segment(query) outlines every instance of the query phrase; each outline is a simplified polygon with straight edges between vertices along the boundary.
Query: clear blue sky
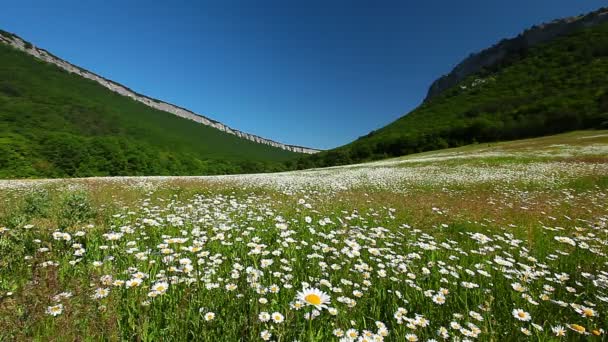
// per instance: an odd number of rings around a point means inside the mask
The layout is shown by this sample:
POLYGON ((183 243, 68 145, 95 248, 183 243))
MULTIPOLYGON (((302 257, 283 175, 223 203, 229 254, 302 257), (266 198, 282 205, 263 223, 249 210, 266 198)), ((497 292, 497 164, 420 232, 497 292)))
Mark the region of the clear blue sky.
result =
POLYGON ((0 12, 0 28, 15 33, 65 59, 128 86, 141 93, 185 107, 238 129, 287 143, 322 148, 338 146, 385 125, 410 111, 420 103, 432 81, 448 71, 463 58, 504 38, 513 36, 531 25, 556 18, 584 13, 606 5, 606 1, 585 0, 437 1, 329 1, 227 1, 156 1, 116 0, 42 1, 21 0, 3 2, 0 12))

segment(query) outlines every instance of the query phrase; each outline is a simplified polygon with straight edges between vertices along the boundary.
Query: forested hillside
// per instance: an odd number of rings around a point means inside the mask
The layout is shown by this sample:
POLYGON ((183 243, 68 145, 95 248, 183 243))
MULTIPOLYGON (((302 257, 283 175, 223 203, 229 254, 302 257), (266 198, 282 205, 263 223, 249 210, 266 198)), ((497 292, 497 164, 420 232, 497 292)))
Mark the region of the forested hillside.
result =
POLYGON ((282 170, 286 167, 283 162, 299 155, 277 148, 252 142, 168 113, 152 109, 127 97, 116 94, 94 82, 63 70, 4 44, 0 44, 0 178, 99 176, 132 175, 191 175, 258 172, 282 170))
POLYGON ((523 48, 500 62, 474 75, 423 104, 398 120, 347 145, 311 156, 300 157, 298 168, 346 164, 480 142, 487 142, 541 136, 579 129, 608 128, 608 33, 608 24, 600 24, 531 48, 523 48))

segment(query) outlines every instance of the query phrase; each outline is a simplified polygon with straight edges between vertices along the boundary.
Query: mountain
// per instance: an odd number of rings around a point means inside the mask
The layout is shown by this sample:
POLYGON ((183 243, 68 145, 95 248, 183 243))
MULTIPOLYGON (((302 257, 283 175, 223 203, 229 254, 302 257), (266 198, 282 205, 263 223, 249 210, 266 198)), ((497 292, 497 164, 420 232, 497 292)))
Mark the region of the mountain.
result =
POLYGON ((602 8, 598 10, 584 15, 554 20, 554 21, 529 28, 516 37, 509 39, 504 39, 493 46, 478 53, 473 54, 466 58, 461 62, 448 74, 441 77, 432 83, 428 91, 425 101, 427 101, 461 82, 469 76, 481 72, 483 68, 491 67, 534 46, 553 40, 557 37, 566 35, 580 29, 597 25, 601 23, 608 22, 608 8, 602 8))
POLYGON ((315 149, 283 144, 239 131, 180 107, 139 94, 124 86, 69 63, 11 33, 0 31, 0 178, 97 176, 116 175, 187 175, 274 171, 286 169, 283 163, 303 153, 316 153, 315 149))
POLYGON ((352 163, 480 142, 488 142, 541 136, 579 129, 608 128, 608 19, 608 9, 601 9, 587 15, 559 20, 532 28, 512 39, 504 40, 492 47, 469 57, 460 63, 447 75, 442 77, 431 85, 426 100, 417 108, 390 124, 344 146, 310 156, 302 157, 296 162, 299 168, 326 166, 352 163))

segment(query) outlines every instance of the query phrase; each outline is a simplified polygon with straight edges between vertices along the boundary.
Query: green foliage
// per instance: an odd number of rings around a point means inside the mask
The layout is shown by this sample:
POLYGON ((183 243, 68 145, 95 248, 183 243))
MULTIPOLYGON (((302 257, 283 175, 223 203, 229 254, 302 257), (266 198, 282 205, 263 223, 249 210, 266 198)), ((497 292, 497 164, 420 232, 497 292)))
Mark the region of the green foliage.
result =
POLYGON ((95 216, 95 211, 86 192, 82 191, 78 191, 74 192, 69 192, 64 195, 61 200, 61 210, 58 211, 59 215, 58 220, 60 227, 69 227, 75 224, 87 222, 95 216))
POLYGON ((48 191, 44 190, 37 190, 25 196, 22 211, 29 217, 40 217, 44 218, 48 217, 49 213, 50 205, 50 197, 48 191))
POLYGON ((192 175, 279 171, 286 169, 283 162, 295 158, 297 154, 269 146, 248 141, 201 124, 150 108, 129 98, 116 94, 94 82, 63 70, 4 44, 0 44, 0 178, 78 177, 93 176, 150 175, 192 175))
POLYGON ((336 165, 365 161, 475 143, 517 139, 547 135, 580 129, 608 128, 608 88, 605 81, 608 77, 608 24, 595 26, 529 49, 523 48, 514 52, 498 64, 470 77, 459 84, 420 106, 400 119, 347 145, 312 156, 303 156, 294 164, 299 168, 336 165))

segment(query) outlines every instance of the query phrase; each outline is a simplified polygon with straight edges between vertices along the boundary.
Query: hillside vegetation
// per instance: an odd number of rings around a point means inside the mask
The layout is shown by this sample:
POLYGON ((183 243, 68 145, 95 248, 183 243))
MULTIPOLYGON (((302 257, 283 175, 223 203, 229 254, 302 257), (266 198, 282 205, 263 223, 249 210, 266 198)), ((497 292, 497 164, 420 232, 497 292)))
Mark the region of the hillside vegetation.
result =
POLYGON ((532 48, 524 48, 510 55, 500 63, 482 71, 420 106, 400 119, 347 145, 311 156, 301 157, 297 164, 299 168, 337 165, 409 154, 418 152, 458 146, 479 142, 488 142, 548 135, 572 130, 608 127, 608 23, 591 27, 532 48))
POLYGON ((91 81, 65 71, 6 45, 0 43, 0 178, 55 177, 134 175, 186 175, 240 173, 281 170, 285 167, 282 162, 298 154, 269 146, 251 142, 206 126, 160 111, 155 110, 126 97, 118 95, 91 81))

